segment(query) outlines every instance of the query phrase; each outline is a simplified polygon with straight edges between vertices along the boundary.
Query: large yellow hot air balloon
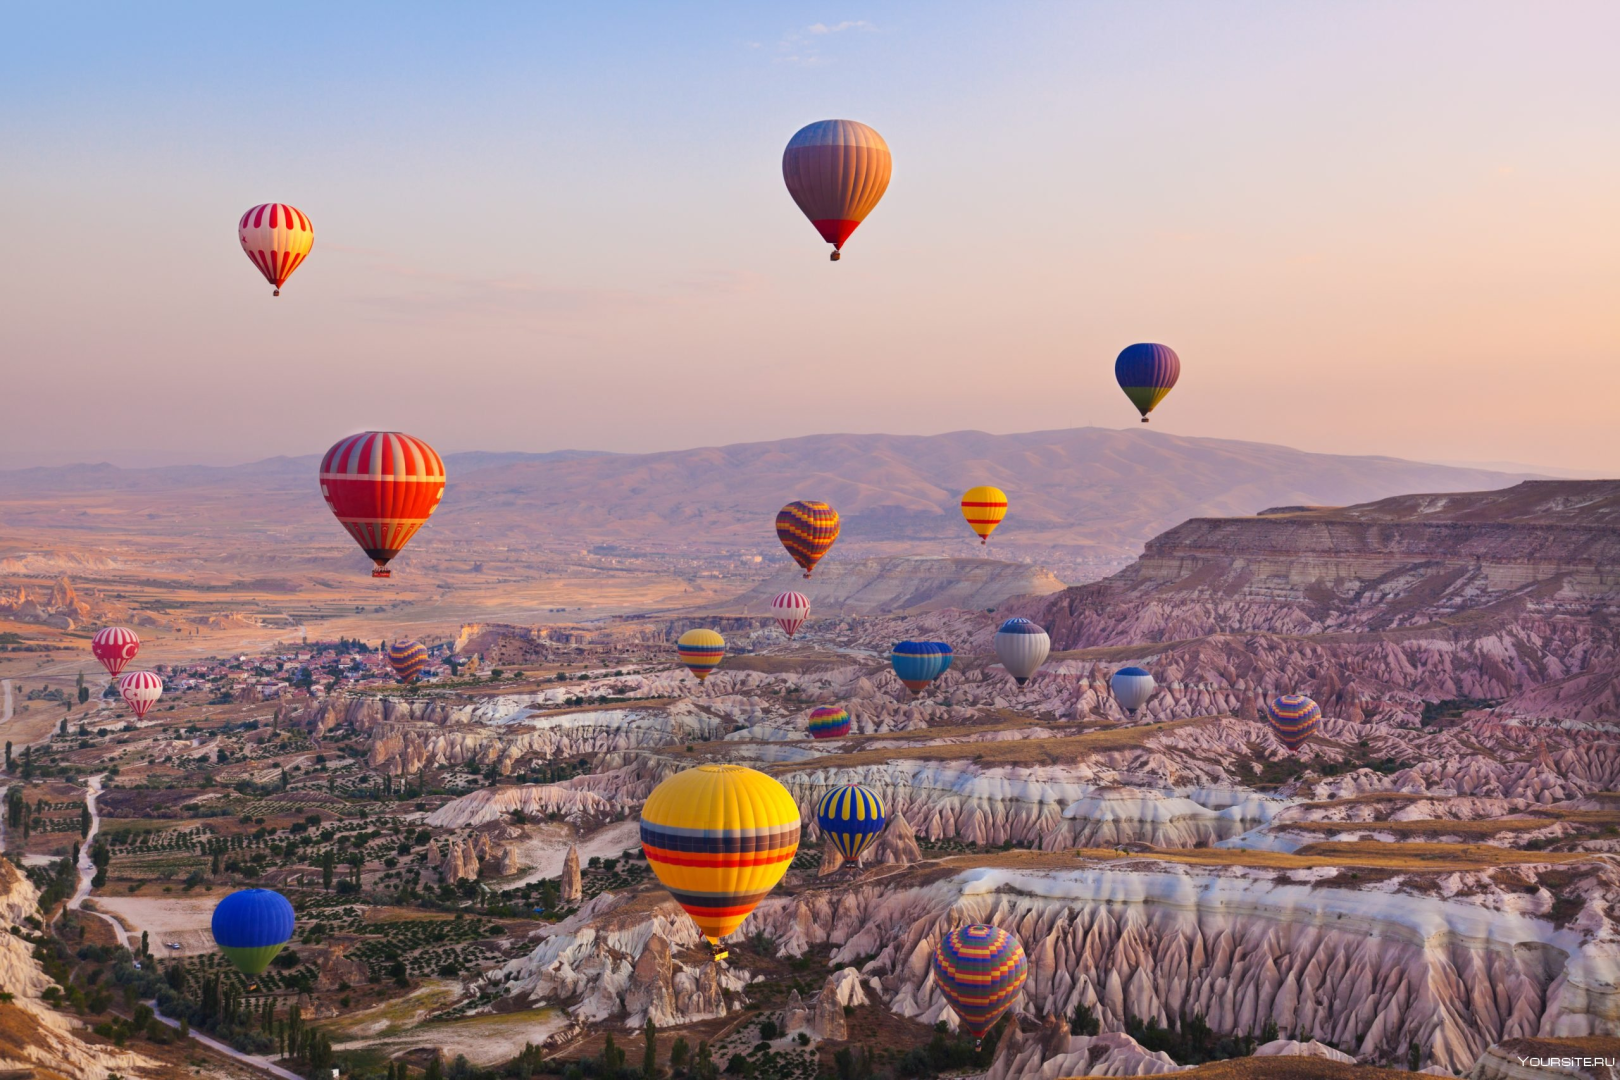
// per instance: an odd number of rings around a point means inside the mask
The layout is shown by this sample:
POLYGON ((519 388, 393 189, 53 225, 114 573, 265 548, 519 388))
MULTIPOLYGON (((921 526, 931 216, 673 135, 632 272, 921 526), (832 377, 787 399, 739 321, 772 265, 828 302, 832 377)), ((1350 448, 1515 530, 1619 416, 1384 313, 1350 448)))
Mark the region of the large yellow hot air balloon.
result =
POLYGON ((736 929, 784 875, 797 850, 801 824, 797 805, 785 788, 773 778, 747 767, 727 764, 706 764, 669 776, 656 787, 646 801, 641 818, 641 845, 654 872, 707 938, 717 961, 727 956, 719 940, 736 929))
POLYGON ((960 505, 965 520, 980 538, 982 544, 986 544, 991 534, 1006 516, 1008 504, 1006 493, 994 486, 982 485, 971 488, 962 497, 960 505))

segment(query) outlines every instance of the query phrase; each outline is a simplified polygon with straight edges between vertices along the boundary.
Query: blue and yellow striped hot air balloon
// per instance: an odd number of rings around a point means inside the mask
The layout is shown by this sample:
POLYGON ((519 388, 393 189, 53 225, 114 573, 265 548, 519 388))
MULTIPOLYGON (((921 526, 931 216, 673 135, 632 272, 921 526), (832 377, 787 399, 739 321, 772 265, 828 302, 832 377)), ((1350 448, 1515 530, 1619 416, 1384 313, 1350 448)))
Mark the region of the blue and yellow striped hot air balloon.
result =
POLYGON ((261 974, 293 935, 295 924, 294 910, 290 902, 277 891, 263 889, 246 889, 230 893, 217 904, 212 915, 211 930, 216 944, 237 969, 250 976, 261 974))
POLYGON ((1167 346, 1150 343, 1138 343, 1129 346, 1120 353, 1116 361, 1116 378, 1119 385, 1141 414, 1143 423, 1148 423, 1148 415, 1175 385, 1180 374, 1180 361, 1176 353, 1167 346))
POLYGON ((400 683, 409 683, 416 679, 429 663, 428 649, 419 642, 408 640, 394 643, 389 648, 386 655, 389 664, 400 683))
POLYGON ((716 960, 726 957, 719 940, 736 929, 785 874, 798 846, 802 821, 792 796, 775 779, 749 768, 728 764, 709 764, 679 772, 661 782, 646 800, 641 819, 641 841, 645 855, 659 880, 691 917, 710 944, 716 960))
POLYGON ((883 802, 876 793, 861 785, 844 785, 828 791, 818 802, 816 810, 818 827, 846 860, 854 861, 874 842, 883 830, 886 820, 883 802))
POLYGON ((775 526, 780 541, 793 559, 804 571, 804 578, 810 578, 814 567, 839 536, 840 522, 838 513, 825 502, 800 500, 784 506, 776 517, 775 526))
POLYGON ((950 667, 953 657, 952 645, 940 642, 925 642, 901 641, 894 646, 891 653, 891 664, 895 673, 913 695, 917 695, 950 667))
POLYGON ((681 661, 702 682, 720 664, 724 656, 726 644, 724 639, 718 632, 708 629, 693 629, 686 632, 678 639, 677 650, 681 661))
POLYGON ((851 719, 847 708, 840 706, 820 706, 810 712, 807 722, 808 733, 817 740, 843 737, 849 733, 851 726, 851 719))
POLYGON ((1020 990, 1027 976, 1027 960, 1020 942, 1007 931, 992 926, 974 924, 954 929, 944 937, 933 953, 933 972, 936 983, 966 1029, 979 1041, 1006 1011, 1020 990))
POLYGON ((1288 694, 1277 697, 1267 705, 1267 718, 1279 741, 1290 751, 1297 751, 1315 730, 1321 718, 1321 708, 1309 697, 1302 694, 1288 694))

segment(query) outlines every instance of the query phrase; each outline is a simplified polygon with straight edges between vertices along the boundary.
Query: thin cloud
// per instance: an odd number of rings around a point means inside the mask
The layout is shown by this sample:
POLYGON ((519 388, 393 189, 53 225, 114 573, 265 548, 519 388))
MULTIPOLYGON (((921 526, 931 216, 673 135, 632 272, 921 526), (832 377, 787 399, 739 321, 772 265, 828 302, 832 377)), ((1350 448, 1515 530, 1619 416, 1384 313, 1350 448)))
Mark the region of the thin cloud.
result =
POLYGON ((864 29, 868 30, 875 29, 867 20, 856 20, 852 21, 845 21, 829 26, 823 23, 816 23, 807 28, 809 33, 817 35, 835 34, 852 29, 864 29))
POLYGON ((877 28, 867 20, 846 20, 831 24, 818 22, 803 28, 788 31, 778 43, 776 62, 804 66, 816 66, 831 62, 820 54, 820 40, 847 31, 875 32, 877 28))

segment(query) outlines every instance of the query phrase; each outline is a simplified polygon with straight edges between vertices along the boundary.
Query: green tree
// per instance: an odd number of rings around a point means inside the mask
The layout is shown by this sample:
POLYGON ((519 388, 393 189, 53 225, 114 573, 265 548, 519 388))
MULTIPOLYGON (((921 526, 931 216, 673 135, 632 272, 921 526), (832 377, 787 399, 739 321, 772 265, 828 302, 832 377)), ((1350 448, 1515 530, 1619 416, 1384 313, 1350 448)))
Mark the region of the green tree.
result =
POLYGON ((80 825, 81 837, 88 837, 92 824, 92 818, 88 804, 89 803, 81 804, 80 825))
POLYGON ((1069 1028, 1071 1035, 1094 1036, 1100 1034, 1100 1020, 1095 1016, 1090 1008, 1082 1003, 1077 1005, 1071 1018, 1069 1028))
POLYGON ((328 848, 322 852, 320 865, 322 873, 323 890, 330 891, 332 887, 335 864, 335 852, 332 848, 328 848))
POLYGON ((686 1066, 690 1051, 688 1043, 683 1036, 677 1036, 671 1048, 670 1055, 670 1066, 675 1069, 681 1069, 686 1066))
POLYGON ((644 1030, 644 1051, 642 1069, 643 1080, 655 1080, 658 1074, 657 1059, 657 1029, 653 1019, 649 1015, 644 1030))
POLYGON ((1409 1042, 1408 1055, 1408 1066, 1409 1070, 1414 1072, 1419 1071, 1421 1065, 1422 1053, 1421 1047, 1417 1041, 1414 1039, 1409 1042))
POLYGON ((435 1053, 429 1062, 425 1071, 423 1080, 442 1080, 443 1071, 442 1060, 439 1054, 435 1053))
POLYGON ((84 676, 82 672, 78 674, 76 682, 76 691, 77 699, 80 704, 86 704, 89 698, 89 690, 85 683, 84 676))

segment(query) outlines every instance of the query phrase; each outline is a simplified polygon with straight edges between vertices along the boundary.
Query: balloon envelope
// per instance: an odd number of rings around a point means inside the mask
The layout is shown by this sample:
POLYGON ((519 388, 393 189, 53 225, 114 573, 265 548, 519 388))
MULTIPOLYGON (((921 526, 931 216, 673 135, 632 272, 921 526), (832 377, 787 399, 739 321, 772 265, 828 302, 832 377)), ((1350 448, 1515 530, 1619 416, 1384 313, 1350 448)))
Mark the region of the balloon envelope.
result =
POLYGON ((119 676, 128 662, 138 653, 140 644, 138 636, 132 630, 122 627, 107 627, 97 632, 92 641, 92 653, 114 679, 119 676))
POLYGON ((1321 718, 1320 708, 1311 698, 1302 694, 1288 694, 1276 698, 1266 706, 1268 720, 1278 739, 1289 751, 1297 751, 1314 731, 1321 718))
POLYGON ((150 671, 132 671, 124 674, 119 681, 119 691, 122 698, 130 707, 138 719, 143 718, 151 707, 162 697, 163 681, 158 675, 150 671))
POLYGON ((402 433, 370 431, 342 439, 327 452, 320 467, 321 492, 334 515, 375 564, 374 577, 390 577, 386 566, 434 513, 445 489, 445 470, 439 455, 424 441, 402 433))
POLYGON ((809 124, 797 132, 786 147, 782 164, 784 181, 794 201, 827 243, 833 244, 835 261, 844 243, 881 199, 889 182, 892 166, 890 150, 880 135, 867 125, 847 120, 828 120, 809 124))
POLYGON ((1027 618, 1014 618, 1004 621, 994 639, 995 650, 1000 661, 1019 686, 1023 686, 1036 672, 1050 653, 1050 638, 1043 628, 1027 618))
POLYGON ((294 933, 295 917, 291 903, 277 891, 264 889, 247 889, 233 892, 222 899, 214 909, 211 926, 213 937, 223 953, 245 975, 261 974, 294 933))
POLYGON ((429 663, 428 649, 419 642, 408 640, 395 643, 388 648, 387 659, 399 682, 408 683, 416 679, 429 663))
POLYGON ((988 538, 1005 517, 1008 505, 1007 495, 999 489, 991 486, 976 486, 962 495, 961 510, 966 521, 981 539, 981 543, 987 544, 988 538))
POLYGON ((1121 708, 1133 713, 1144 705, 1156 688, 1156 683, 1151 674, 1139 667, 1131 666, 1117 670, 1112 677, 1110 684, 1113 695, 1121 708))
POLYGON ((849 733, 851 725, 850 713, 844 706, 822 706, 811 710, 807 723, 807 730, 812 737, 818 740, 842 737, 849 733))
POLYGON ((692 629, 683 634, 677 642, 677 649, 681 662, 686 665, 701 682, 720 664, 724 656, 726 644, 723 637, 718 632, 707 629, 692 629))
POLYGON ((1180 361, 1176 353, 1167 346, 1149 343, 1139 343, 1129 346, 1120 353, 1116 361, 1116 378, 1121 388, 1141 413, 1143 422, 1147 422, 1147 416, 1175 385, 1180 374, 1180 361))
POLYGON ((936 983, 966 1029, 978 1040, 990 1030, 1016 997, 1027 976, 1028 965, 1023 948, 1014 936, 996 927, 974 924, 954 929, 944 937, 934 951, 933 968, 936 983))
POLYGON ((784 875, 797 850, 801 822, 796 803, 784 787, 769 776, 746 767, 711 763, 677 773, 660 782, 645 802, 640 825, 642 848, 655 874, 716 948, 721 938, 735 930, 784 875))
POLYGON ((845 859, 853 861, 876 840, 883 830, 886 819, 882 800, 871 789, 858 785, 845 785, 831 789, 818 802, 816 811, 818 827, 845 859))
POLYGON ((266 279, 274 286, 274 295, 279 296, 281 287, 307 256, 313 246, 313 228, 308 218, 300 211, 286 204, 273 203, 258 205, 248 210, 239 221, 239 239, 245 254, 266 279))
POLYGON ((891 653, 891 664, 896 675, 914 695, 918 694, 930 683, 941 675, 950 667, 953 657, 953 649, 949 644, 938 642, 924 642, 902 641, 894 646, 891 653))
POLYGON ((809 599, 803 594, 792 590, 777 594, 771 605, 772 614, 786 634, 792 638, 800 626, 806 621, 811 607, 809 599))
POLYGON ((805 572, 804 577, 809 578, 816 564, 839 536, 840 522, 838 513, 826 503, 818 501, 796 501, 784 507, 776 517, 776 529, 779 539, 792 558, 805 572))

